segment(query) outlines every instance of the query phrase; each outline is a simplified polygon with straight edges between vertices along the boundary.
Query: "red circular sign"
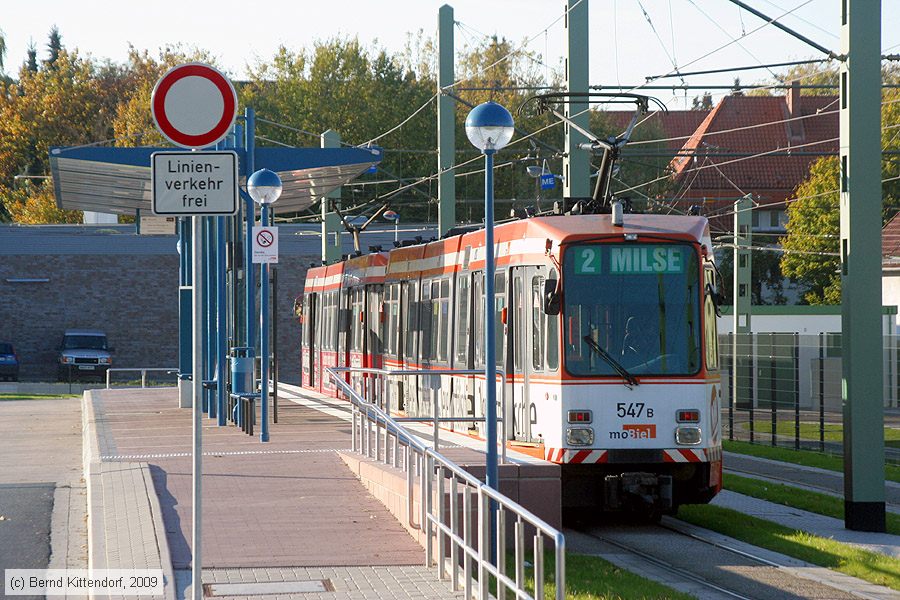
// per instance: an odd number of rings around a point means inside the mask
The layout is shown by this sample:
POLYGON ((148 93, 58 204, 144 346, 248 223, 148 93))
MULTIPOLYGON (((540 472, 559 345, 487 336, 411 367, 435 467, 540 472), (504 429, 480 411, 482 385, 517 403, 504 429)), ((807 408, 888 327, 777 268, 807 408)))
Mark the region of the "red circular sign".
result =
POLYGON ((211 146, 226 136, 237 115, 237 95, 230 81, 217 69, 203 63, 189 63, 174 67, 162 76, 154 88, 151 99, 152 115, 159 131, 172 143, 187 148, 201 148, 211 146))

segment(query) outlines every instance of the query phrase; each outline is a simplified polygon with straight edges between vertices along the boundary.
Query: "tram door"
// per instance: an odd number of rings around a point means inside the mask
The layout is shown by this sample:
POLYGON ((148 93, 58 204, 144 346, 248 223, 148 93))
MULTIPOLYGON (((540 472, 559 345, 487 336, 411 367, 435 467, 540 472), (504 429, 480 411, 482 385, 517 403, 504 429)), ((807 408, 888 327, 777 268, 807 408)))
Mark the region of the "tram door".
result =
POLYGON ((532 400, 534 384, 531 379, 543 369, 543 314, 541 310, 540 297, 545 267, 511 267, 509 290, 510 303, 507 315, 508 347, 506 364, 508 371, 505 390, 507 397, 506 422, 505 433, 508 439, 526 442, 535 442, 531 427, 536 422, 536 408, 532 400))

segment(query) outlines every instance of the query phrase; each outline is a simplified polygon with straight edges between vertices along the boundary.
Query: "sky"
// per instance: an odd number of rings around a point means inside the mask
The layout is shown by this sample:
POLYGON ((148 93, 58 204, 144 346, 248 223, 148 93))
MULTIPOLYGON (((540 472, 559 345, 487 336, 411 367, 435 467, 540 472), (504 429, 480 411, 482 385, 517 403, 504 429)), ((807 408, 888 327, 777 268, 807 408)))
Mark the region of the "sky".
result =
MULTIPOLYGON (((327 2, 271 0, 252 3, 229 0, 109 0, 6 0, 0 23, 7 42, 6 71, 14 75, 24 61, 29 42, 36 44, 41 59, 46 56, 47 33, 54 24, 60 29, 64 46, 98 58, 124 63, 130 45, 156 55, 161 47, 177 43, 209 50, 233 79, 246 78, 247 66, 270 59, 281 44, 295 50, 335 37, 356 36, 366 46, 377 44, 391 52, 401 52, 410 39, 436 35, 438 10, 447 0, 331 0, 327 2)), ((589 56, 591 85, 641 85, 647 76, 670 73, 676 64, 683 72, 819 58, 822 53, 725 0, 581 0, 589 3, 590 39, 589 56)), ((565 49, 563 21, 564 0, 451 0, 456 21, 455 40, 457 51, 489 35, 501 36, 544 57, 538 69, 560 68, 565 49)), ((744 0, 751 6, 835 52, 840 52, 839 19, 840 0, 744 0)), ((900 53, 900 1, 885 0, 882 11, 882 52, 900 53)), ((730 85, 738 75, 744 84, 771 78, 771 73, 763 69, 739 73, 688 77, 686 83, 704 85, 730 85)), ((697 92, 649 91, 672 109, 686 108, 697 92)))

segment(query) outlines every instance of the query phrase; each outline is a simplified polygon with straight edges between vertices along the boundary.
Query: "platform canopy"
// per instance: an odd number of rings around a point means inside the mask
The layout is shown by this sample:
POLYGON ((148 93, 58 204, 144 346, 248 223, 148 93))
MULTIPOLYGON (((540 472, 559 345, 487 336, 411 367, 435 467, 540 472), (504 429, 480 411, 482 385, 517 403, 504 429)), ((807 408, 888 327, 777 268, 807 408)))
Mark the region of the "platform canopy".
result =
MULTIPOLYGON (((151 180, 150 157, 153 152, 181 151, 175 148, 52 147, 50 151, 50 163, 57 205, 62 209, 133 215, 139 210, 147 214, 151 212, 151 180)), ((294 213, 305 210, 329 192, 351 181, 381 161, 382 150, 374 148, 256 148, 255 153, 255 169, 267 168, 279 174, 283 183, 283 193, 272 207, 277 214, 294 213)), ((240 167, 240 180, 242 187, 245 180, 246 151, 237 149, 240 167)))

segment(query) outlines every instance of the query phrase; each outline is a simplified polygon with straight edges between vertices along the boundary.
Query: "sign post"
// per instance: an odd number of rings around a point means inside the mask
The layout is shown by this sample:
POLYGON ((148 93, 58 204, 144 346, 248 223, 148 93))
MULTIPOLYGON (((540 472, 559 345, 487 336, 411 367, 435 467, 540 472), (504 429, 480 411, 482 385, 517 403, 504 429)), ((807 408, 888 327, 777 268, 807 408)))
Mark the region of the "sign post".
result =
POLYGON ((202 398, 203 370, 202 353, 203 285, 202 270, 203 258, 201 217, 213 215, 234 215, 237 211, 237 158, 234 152, 214 152, 200 153, 196 150, 214 145, 225 137, 233 125, 237 112, 237 95, 231 82, 217 69, 201 63, 189 63, 174 67, 162 76, 155 86, 151 99, 151 112, 159 132, 175 145, 192 150, 188 152, 155 153, 151 160, 154 214, 192 216, 193 352, 192 368, 193 418, 192 597, 197 600, 203 599, 202 576, 202 398))

